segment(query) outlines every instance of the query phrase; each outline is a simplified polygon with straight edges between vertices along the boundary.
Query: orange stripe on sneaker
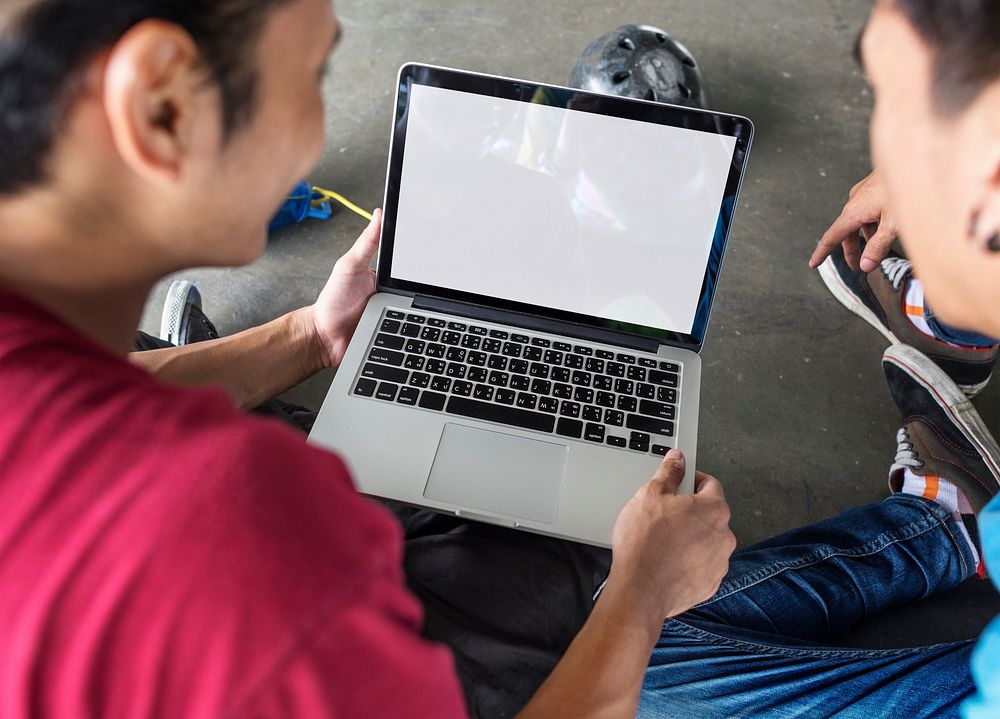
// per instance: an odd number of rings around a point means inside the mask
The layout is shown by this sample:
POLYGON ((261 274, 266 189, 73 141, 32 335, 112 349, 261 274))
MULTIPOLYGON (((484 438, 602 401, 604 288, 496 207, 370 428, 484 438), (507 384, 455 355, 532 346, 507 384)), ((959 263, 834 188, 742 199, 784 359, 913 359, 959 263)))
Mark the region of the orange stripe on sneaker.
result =
POLYGON ((916 306, 905 304, 905 311, 908 315, 913 316, 924 317, 924 308, 921 306, 916 306))
POLYGON ((925 489, 923 495, 923 497, 932 501, 937 499, 939 488, 939 477, 935 476, 925 476, 925 489))

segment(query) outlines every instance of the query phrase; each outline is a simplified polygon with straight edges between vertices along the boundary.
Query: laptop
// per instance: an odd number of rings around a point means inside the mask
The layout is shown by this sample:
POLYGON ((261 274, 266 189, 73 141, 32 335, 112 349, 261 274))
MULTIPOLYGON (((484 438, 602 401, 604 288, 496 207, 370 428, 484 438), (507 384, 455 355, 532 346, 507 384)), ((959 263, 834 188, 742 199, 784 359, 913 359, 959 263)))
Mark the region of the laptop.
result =
POLYGON ((618 513, 639 487, 652 476, 669 448, 679 447, 689 460, 681 492, 692 492, 697 443, 702 348, 752 139, 754 126, 747 118, 419 64, 406 64, 399 72, 377 272, 377 292, 369 301, 308 440, 342 455, 362 493, 484 522, 608 547, 618 513))

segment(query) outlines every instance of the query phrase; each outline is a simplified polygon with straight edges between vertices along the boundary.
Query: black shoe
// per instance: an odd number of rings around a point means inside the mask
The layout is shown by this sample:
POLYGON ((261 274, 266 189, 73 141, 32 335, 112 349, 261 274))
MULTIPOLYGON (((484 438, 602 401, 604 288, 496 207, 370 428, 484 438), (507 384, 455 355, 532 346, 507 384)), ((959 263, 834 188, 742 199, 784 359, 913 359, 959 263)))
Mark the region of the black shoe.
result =
POLYGON ((967 499, 976 515, 1000 490, 1000 448, 963 392, 933 361, 912 347, 895 344, 884 353, 882 363, 891 394, 901 412, 903 427, 898 436, 897 462, 906 466, 916 475, 942 477, 955 484, 967 499))
POLYGON ((160 337, 176 346, 180 346, 213 339, 218 339, 219 335, 213 323, 206 317, 201 308, 201 296, 195 285, 188 281, 176 280, 169 286, 162 315, 160 337))
POLYGON ((904 306, 906 281, 913 274, 909 260, 894 255, 883 260, 877 268, 868 273, 852 270, 845 260, 842 249, 838 247, 819 268, 820 276, 836 299, 879 331, 892 343, 912 346, 931 359, 970 397, 974 396, 986 386, 990 379, 1000 348, 996 346, 985 349, 959 347, 943 342, 920 331, 906 316, 904 306))

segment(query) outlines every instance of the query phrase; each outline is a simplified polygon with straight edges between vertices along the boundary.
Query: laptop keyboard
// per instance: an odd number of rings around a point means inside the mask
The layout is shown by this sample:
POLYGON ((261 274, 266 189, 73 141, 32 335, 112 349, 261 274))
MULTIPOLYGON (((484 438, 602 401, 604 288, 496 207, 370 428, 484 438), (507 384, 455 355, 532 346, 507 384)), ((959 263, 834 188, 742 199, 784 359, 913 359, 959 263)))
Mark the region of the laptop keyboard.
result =
POLYGON ((454 321, 430 315, 388 309, 384 314, 352 389, 355 395, 425 410, 478 419, 582 441, 603 444, 639 452, 663 455, 674 445, 681 365, 652 357, 562 341, 525 332, 454 321))

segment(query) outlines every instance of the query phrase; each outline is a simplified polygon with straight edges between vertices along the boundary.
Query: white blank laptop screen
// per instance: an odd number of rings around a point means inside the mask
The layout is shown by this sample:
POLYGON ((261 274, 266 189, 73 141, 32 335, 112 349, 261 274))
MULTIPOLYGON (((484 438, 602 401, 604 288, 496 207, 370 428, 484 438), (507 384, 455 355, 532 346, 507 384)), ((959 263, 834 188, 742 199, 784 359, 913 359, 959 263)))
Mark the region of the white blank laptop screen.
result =
POLYGON ((736 143, 734 137, 414 84, 411 88, 391 274, 399 279, 686 334, 692 331, 736 143))

